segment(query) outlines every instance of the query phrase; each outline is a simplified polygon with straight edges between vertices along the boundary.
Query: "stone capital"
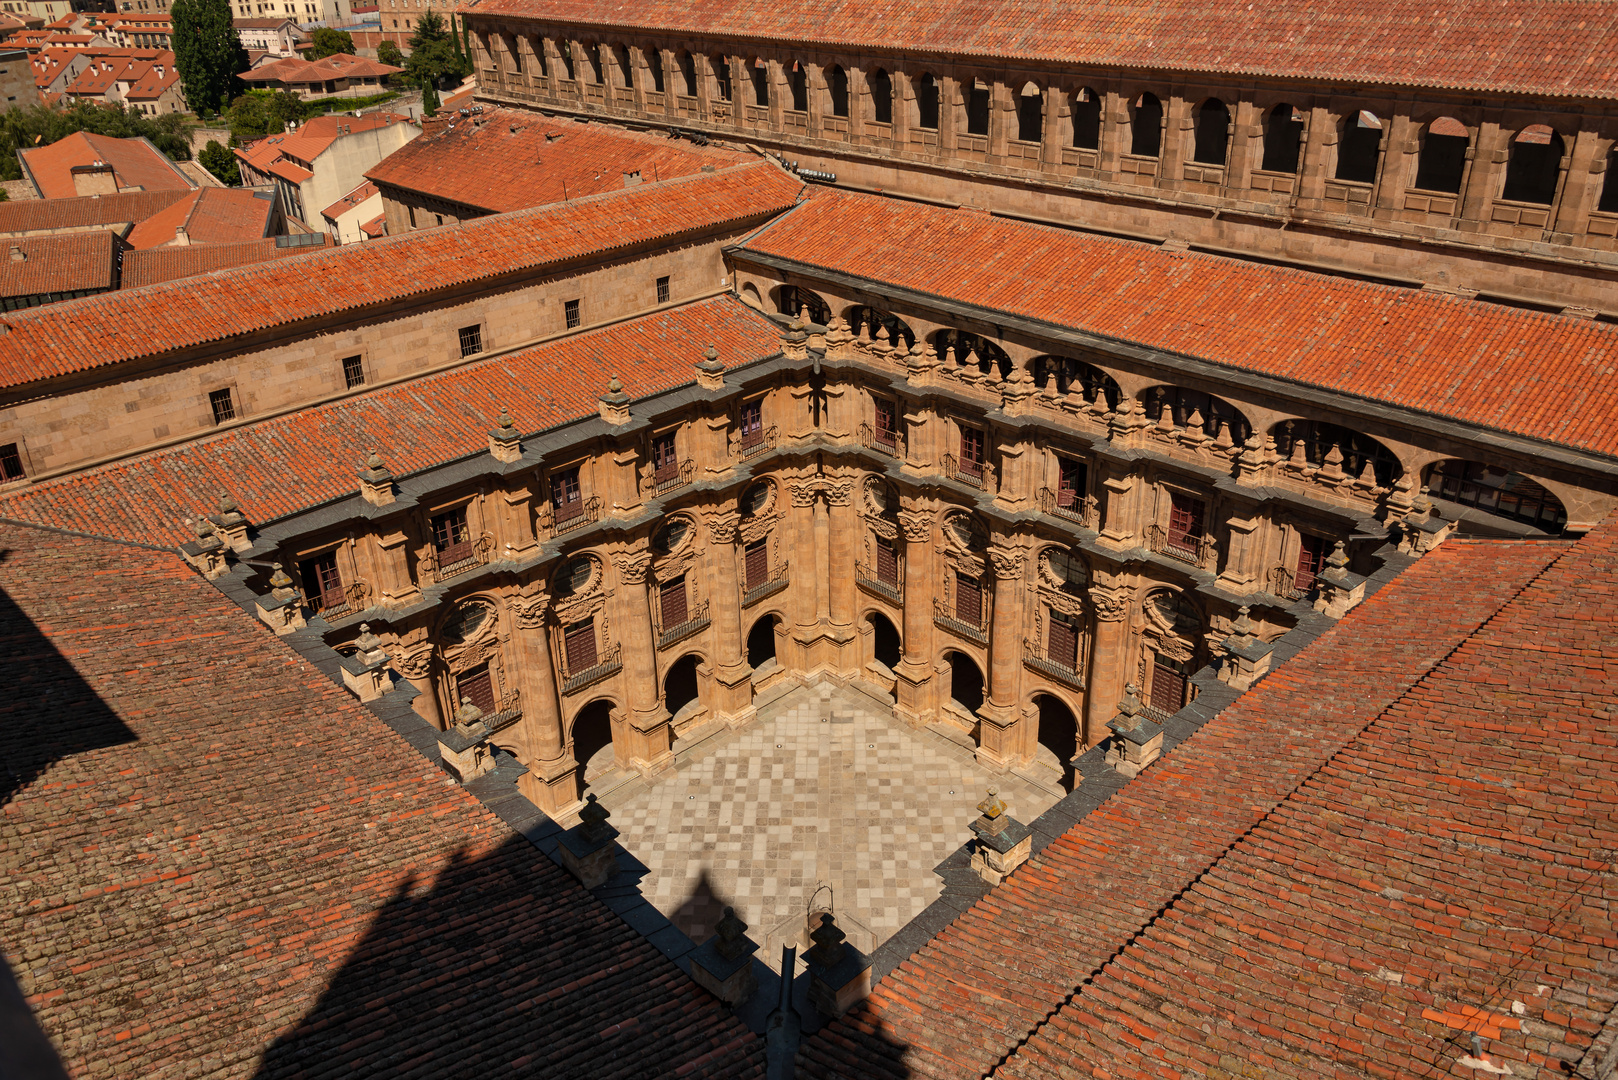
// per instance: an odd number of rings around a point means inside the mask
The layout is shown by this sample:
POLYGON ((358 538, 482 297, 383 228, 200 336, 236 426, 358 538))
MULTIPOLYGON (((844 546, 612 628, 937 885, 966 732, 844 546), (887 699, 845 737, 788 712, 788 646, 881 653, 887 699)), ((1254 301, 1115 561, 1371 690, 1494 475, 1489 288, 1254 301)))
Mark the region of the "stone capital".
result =
POLYGON ((933 512, 926 510, 903 510, 897 515, 907 543, 925 543, 931 539, 934 522, 933 512))
POLYGON ((553 599, 544 589, 539 591, 517 597, 513 603, 513 611, 519 627, 526 629, 543 627, 546 613, 553 599))
POLYGON ((647 547, 616 552, 612 557, 621 579, 625 584, 636 585, 644 584, 653 560, 653 553, 647 547))
POLYGON ((394 665, 403 677, 410 680, 425 679, 430 673, 432 661, 432 648, 428 646, 412 651, 401 651, 394 661, 394 665))
POLYGON ((1091 587, 1088 595, 1099 620, 1107 622, 1121 621, 1127 617, 1130 606, 1128 591, 1120 588, 1111 589, 1107 588, 1091 587))
POLYGON ((812 506, 821 487, 817 482, 793 483, 789 488, 792 505, 796 507, 807 507, 812 506))
POLYGON ((709 531, 712 541, 717 544, 732 544, 736 543, 740 520, 739 514, 733 510, 726 511, 713 511, 705 513, 703 519, 709 531))
POLYGON ((1027 558, 1026 549, 997 546, 992 546, 985 552, 993 567, 996 578, 1002 580, 1013 580, 1021 577, 1027 558))

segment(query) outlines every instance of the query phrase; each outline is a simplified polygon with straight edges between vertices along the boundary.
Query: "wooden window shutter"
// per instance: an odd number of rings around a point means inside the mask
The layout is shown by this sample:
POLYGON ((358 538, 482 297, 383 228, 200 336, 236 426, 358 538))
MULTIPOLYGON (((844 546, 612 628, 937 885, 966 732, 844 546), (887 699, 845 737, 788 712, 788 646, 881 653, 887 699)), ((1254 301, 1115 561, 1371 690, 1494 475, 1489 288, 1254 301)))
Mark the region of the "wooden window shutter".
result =
POLYGON ((896 585, 898 581, 898 566, 897 553, 893 544, 885 540, 878 539, 876 543, 876 561, 877 579, 881 584, 896 585))
POLYGON ((459 676, 458 681, 458 698, 455 704, 457 711, 460 706, 460 698, 467 698, 486 715, 496 712, 496 703, 491 675, 487 663, 459 676))
POLYGON ((1205 505, 1201 500, 1173 492, 1171 496, 1171 504, 1168 537, 1169 545, 1195 552, 1202 537, 1205 505))
POLYGON ((316 610, 343 607, 346 598, 337 565, 335 551, 330 551, 300 563, 300 568, 305 592, 316 610))
POLYGON ((1077 635, 1074 627, 1057 613, 1051 611, 1047 643, 1047 659, 1071 670, 1077 670, 1077 635))
POLYGON ((960 431, 960 468, 962 472, 972 475, 981 475, 983 459, 983 433, 975 429, 962 427, 960 431))
POLYGON ((1316 577, 1323 567, 1327 556, 1325 540, 1308 534, 1300 534, 1300 544, 1294 585, 1297 590, 1307 590, 1312 588, 1316 577))
POLYGON ((660 585, 660 605, 663 631, 667 631, 686 622, 688 617, 687 589, 685 575, 675 580, 660 585))
POLYGON ((583 508, 580 489, 579 471, 576 467, 555 473, 552 479, 552 492, 555 517, 558 521, 568 520, 580 514, 583 508))
POLYGON ((765 583, 769 575, 767 540, 760 540, 745 546, 745 574, 746 588, 753 589, 765 583))
POLYGON ((594 619, 568 627, 565 634, 565 647, 569 673, 575 675, 595 666, 597 659, 597 649, 594 623, 594 619))
POLYGON ((1185 678, 1182 673, 1158 659, 1154 664, 1150 694, 1150 703, 1153 708, 1165 713, 1176 713, 1185 703, 1185 678))
POLYGON ((982 602, 982 591, 979 582, 962 574, 956 574, 956 616, 959 621, 975 627, 981 627, 983 607, 982 602))

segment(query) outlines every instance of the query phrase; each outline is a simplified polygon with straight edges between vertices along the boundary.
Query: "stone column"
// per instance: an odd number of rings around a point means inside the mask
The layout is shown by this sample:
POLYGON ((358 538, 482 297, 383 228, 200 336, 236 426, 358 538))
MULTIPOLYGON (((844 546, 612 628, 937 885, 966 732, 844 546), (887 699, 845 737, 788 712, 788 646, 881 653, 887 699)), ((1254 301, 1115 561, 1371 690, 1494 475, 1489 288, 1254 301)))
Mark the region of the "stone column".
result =
POLYGON ((738 536, 739 515, 732 510, 707 513, 704 517, 710 536, 708 558, 710 615, 718 651, 714 680, 716 695, 713 707, 716 716, 732 726, 744 724, 756 714, 752 704, 752 670, 745 658, 735 546, 738 536))
POLYGON ((979 710, 981 738, 978 753, 979 760, 996 769, 1022 764, 1026 755, 1022 746, 1020 695, 1022 663, 1024 571, 1027 554, 1026 549, 992 545, 986 553, 996 575, 990 631, 989 690, 987 704, 979 710))
POLYGON ((642 540, 639 544, 613 555, 619 578, 617 626, 623 648, 623 677, 628 699, 629 762, 644 770, 661 768, 670 763, 670 716, 661 699, 656 672, 656 652, 646 581, 653 555, 642 540))
POLYGON ((1092 748, 1108 736, 1107 725, 1113 718, 1125 684, 1130 681, 1126 670, 1127 624, 1129 601, 1125 588, 1092 587, 1089 597, 1095 613, 1082 736, 1083 745, 1092 748))
POLYGON ((901 511, 898 515, 905 542, 905 580, 901 661, 896 673, 896 715, 912 727, 920 727, 931 721, 934 709, 932 698, 933 660, 933 599, 940 591, 933 566, 933 530, 935 515, 930 509, 914 507, 901 511))
POLYGON ((519 728, 521 763, 530 771, 518 779, 519 791, 539 808, 555 817, 570 810, 579 799, 576 761, 566 752, 547 620, 551 597, 541 589, 521 597, 515 606, 522 715, 519 728))
POLYGON ((862 529, 856 506, 855 480, 843 479, 832 483, 824 490, 824 502, 828 504, 829 530, 827 587, 829 611, 829 632, 840 653, 838 668, 843 674, 857 674, 860 668, 858 641, 855 623, 858 606, 857 587, 855 583, 855 561, 862 529))
POLYGON ((433 674, 433 654, 430 646, 423 646, 415 651, 402 654, 396 658, 395 669, 418 690, 418 695, 411 703, 415 712, 441 732, 446 728, 442 715, 433 674))
POLYGON ((815 668, 814 643, 818 635, 818 614, 821 609, 820 597, 824 589, 824 582, 810 582, 808 578, 819 574, 816 507, 818 491, 812 481, 789 484, 792 513, 791 525, 792 547, 790 554, 791 594, 790 604, 792 629, 790 636, 797 654, 788 665, 805 674, 815 668))

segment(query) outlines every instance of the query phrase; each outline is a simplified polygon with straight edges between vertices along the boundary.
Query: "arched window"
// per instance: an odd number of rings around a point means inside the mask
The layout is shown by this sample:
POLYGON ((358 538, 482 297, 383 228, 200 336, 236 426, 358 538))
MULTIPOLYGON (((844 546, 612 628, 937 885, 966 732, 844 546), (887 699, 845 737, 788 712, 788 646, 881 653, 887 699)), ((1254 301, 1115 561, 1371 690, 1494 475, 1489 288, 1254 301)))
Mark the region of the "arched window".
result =
POLYGON ((1611 212, 1618 213, 1618 146, 1613 151, 1609 153, 1606 168, 1604 185, 1597 209, 1603 212, 1611 212))
POLYGON ((1548 205, 1554 201, 1563 150, 1563 139, 1546 125, 1532 125, 1519 132, 1512 142, 1501 199, 1505 200, 1548 205))
POLYGON ((1229 126, 1229 111, 1227 106, 1217 98, 1208 98, 1196 110, 1194 134, 1193 162, 1222 166, 1226 163, 1229 126))
POLYGON ((1099 150, 1101 123, 1101 95, 1091 88, 1082 88, 1073 95, 1071 109, 1073 135, 1072 144, 1075 149, 1099 150))
POLYGON ((769 95, 768 63, 755 57, 750 63, 750 76, 753 88, 754 104, 759 107, 766 107, 770 104, 769 95))
POLYGON ((1451 117, 1440 117, 1428 125, 1421 146, 1414 186, 1418 189, 1455 194, 1459 193, 1464 172, 1466 151, 1470 141, 1466 126, 1451 117))
POLYGON ((1027 142, 1040 142, 1043 136, 1044 104, 1043 92, 1036 84, 1029 82, 1022 87, 1017 101, 1018 139, 1027 142))
POLYGON ((1566 525, 1566 512, 1559 500, 1541 485, 1526 477, 1497 466, 1458 460, 1445 460, 1430 467, 1427 482, 1431 496, 1475 508, 1492 515, 1517 521, 1558 535, 1566 525))
POLYGON ((665 91, 664 76, 664 61, 662 49, 656 48, 645 50, 644 54, 651 80, 653 91, 660 94, 665 91))
POLYGON ((873 110, 872 114, 875 122, 887 124, 893 121, 893 90, 891 78, 885 70, 879 68, 871 74, 868 81, 873 110))
POLYGON ((1152 93, 1143 93, 1136 100, 1132 109, 1131 126, 1131 155, 1154 157, 1160 156, 1163 113, 1161 101, 1152 93))
POLYGON ((1277 105, 1267 113, 1264 135, 1263 154, 1261 167, 1263 171, 1296 174, 1299 168, 1304 116, 1290 104, 1282 103, 1277 105))
POLYGON ((696 96, 698 84, 694 58, 690 51, 682 50, 679 59, 679 69, 682 76, 683 86, 681 92, 686 96, 696 96))
POLYGON ((1344 123, 1339 143, 1335 179, 1348 182, 1371 183, 1375 181, 1378 167, 1383 126, 1381 120, 1369 111, 1360 110, 1357 114, 1347 119, 1344 123))
POLYGON ((777 309, 780 314, 794 317, 806 313, 809 320, 823 326, 828 324, 831 318, 830 308, 821 297, 809 290, 790 285, 782 285, 776 291, 777 309))
POLYGON ((916 83, 917 121, 919 129, 936 130, 939 125, 939 87, 932 74, 923 74, 916 83))
POLYGON ((835 65, 826 72, 826 80, 832 108, 832 115, 836 117, 849 117, 849 99, 848 80, 845 70, 835 65))
POLYGON ((1283 459, 1320 468, 1325 466, 1334 449, 1341 455, 1340 467, 1346 475, 1356 478, 1364 477, 1366 466, 1370 466, 1377 486, 1387 488, 1402 474, 1402 468, 1395 454, 1376 439, 1336 425, 1300 420, 1287 420, 1272 428, 1277 452, 1283 459))
POLYGON ((1065 395, 1077 388, 1087 402, 1094 404, 1099 393, 1110 410, 1116 410, 1122 392, 1111 376, 1087 363, 1070 357, 1054 356, 1039 356, 1034 359, 1032 370, 1036 385, 1043 391, 1051 379, 1055 379, 1057 392, 1065 395))
POLYGON ((1165 408, 1168 424, 1180 429, 1198 426, 1208 438, 1218 439, 1221 427, 1225 427, 1232 444, 1243 444, 1251 432, 1251 425, 1241 412, 1223 399, 1205 393, 1184 388, 1158 386, 1144 393, 1145 412, 1148 419, 1161 425, 1165 422, 1165 408))
POLYGON ((975 79, 966 88, 967 134, 987 136, 989 127, 990 89, 987 83, 980 79, 975 79))
POLYGON ((877 327, 887 327, 889 341, 895 348, 902 347, 907 351, 915 344, 916 334, 904 321, 889 313, 865 306, 858 306, 848 310, 845 316, 849 323, 851 332, 858 338, 864 327, 864 332, 873 338, 877 336, 877 327))
POLYGON ((789 82, 792 99, 792 111, 805 112, 808 108, 808 85, 806 68, 794 60, 789 76, 789 82))
POLYGON ((952 329, 937 331, 933 338, 934 348, 941 360, 947 364, 952 349, 956 367, 973 366, 982 374, 998 373, 999 378, 1008 378, 1012 368, 1009 356, 994 342, 973 333, 952 329))
POLYGON ((727 102, 732 100, 732 85, 729 58, 722 55, 710 57, 710 65, 713 72, 719 100, 727 102))
POLYGON ((586 46, 585 50, 590 69, 590 77, 595 85, 605 85, 603 52, 608 47, 596 45, 594 46, 586 46))
POLYGON ((627 88, 631 86, 631 62, 628 47, 622 44, 613 45, 615 85, 621 88, 627 88))
POLYGON ((572 42, 563 40, 557 42, 558 57, 563 67, 566 80, 573 81, 577 78, 572 51, 572 42))

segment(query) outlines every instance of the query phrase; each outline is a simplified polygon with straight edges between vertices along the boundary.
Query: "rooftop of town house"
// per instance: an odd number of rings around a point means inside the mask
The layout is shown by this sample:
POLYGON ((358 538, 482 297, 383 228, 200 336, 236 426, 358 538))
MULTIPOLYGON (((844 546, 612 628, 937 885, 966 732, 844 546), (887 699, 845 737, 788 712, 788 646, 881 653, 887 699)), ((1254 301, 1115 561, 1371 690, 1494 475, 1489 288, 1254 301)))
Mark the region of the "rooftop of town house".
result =
POLYGON ((85 290, 110 289, 114 284, 114 254, 117 241, 109 230, 96 230, 58 235, 4 238, 0 247, 0 294, 5 298, 85 290))
POLYGON ((810 198, 751 237, 741 250, 900 287, 925 295, 1196 359, 1609 456, 1618 456, 1618 431, 1608 420, 1618 409, 1618 324, 1530 311, 1493 303, 1119 240, 993 216, 815 187, 810 198))
POLYGON ((274 216, 275 204, 270 194, 237 188, 200 188, 137 224, 126 239, 132 248, 141 249, 172 244, 176 239, 176 229, 183 226, 192 244, 224 244, 264 238, 269 231, 274 216))
POLYGON ((156 191, 134 191, 95 196, 82 196, 54 199, 35 199, 0 202, 0 234, 59 229, 80 229, 142 221, 188 197, 187 191, 180 189, 165 189, 156 191))
POLYGON ((31 179, 45 199, 74 197, 78 195, 72 175, 72 169, 103 163, 112 167, 119 190, 191 190, 194 186, 165 155, 144 138, 119 139, 80 131, 73 133, 49 145, 18 151, 26 178, 31 179))
POLYGON ((322 235, 316 244, 291 247, 278 244, 276 237, 265 237, 243 241, 163 246, 125 252, 121 282, 124 289, 137 288, 199 274, 217 272, 269 261, 310 255, 330 246, 329 237, 322 235))

